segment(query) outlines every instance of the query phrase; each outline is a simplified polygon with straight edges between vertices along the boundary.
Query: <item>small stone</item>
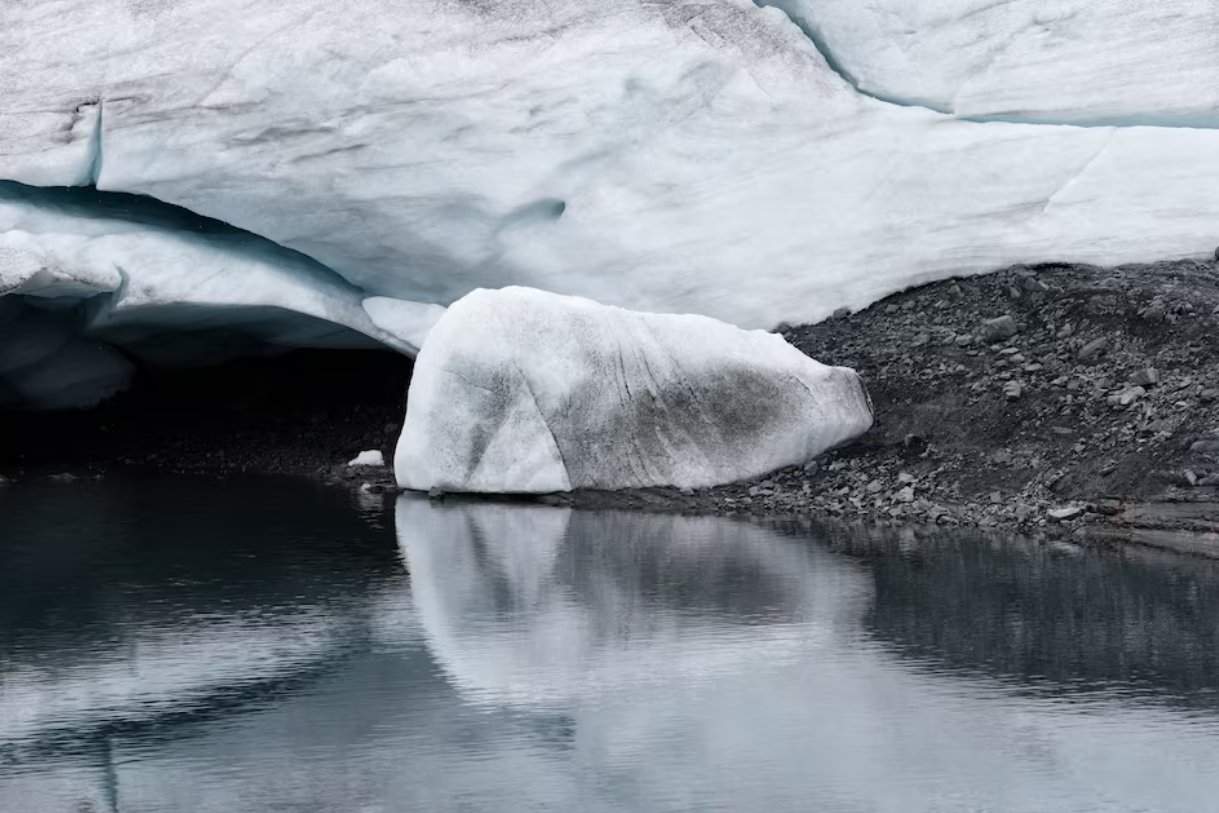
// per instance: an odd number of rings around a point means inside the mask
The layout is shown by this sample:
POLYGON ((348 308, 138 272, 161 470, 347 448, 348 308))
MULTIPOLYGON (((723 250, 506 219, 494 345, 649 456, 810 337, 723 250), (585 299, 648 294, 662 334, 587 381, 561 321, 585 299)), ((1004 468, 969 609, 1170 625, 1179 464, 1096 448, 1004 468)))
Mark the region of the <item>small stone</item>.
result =
POLYGON ((1076 506, 1069 506, 1055 509, 1051 509, 1047 512, 1047 516, 1053 521, 1058 522, 1068 522, 1076 519, 1084 514, 1084 508, 1076 506))
POLYGON ((756 497, 760 495, 762 491, 760 487, 756 486, 752 486, 748 489, 748 493, 750 497, 756 497))
POLYGON ((906 486, 906 487, 896 492, 893 498, 896 502, 903 503, 912 503, 915 498, 913 486, 906 486))
POLYGON ((955 344, 960 347, 968 347, 973 341, 973 337, 968 334, 962 334, 955 337, 955 344))
POLYGON ((1197 486, 1199 478, 1192 470, 1186 469, 1183 473, 1184 478, 1190 487, 1197 486))
POLYGON ((1128 406, 1145 395, 1147 390, 1140 386, 1135 386, 1124 390, 1118 396, 1118 403, 1122 406, 1128 406))
POLYGON ((879 493, 883 488, 883 484, 878 480, 873 480, 868 483, 865 490, 871 494, 879 493))
POLYGON ((1047 285, 1034 277, 1025 277, 1022 281, 1021 285, 1025 291, 1036 293, 1044 292, 1049 290, 1047 285))
POLYGON ((1192 444, 1189 450, 1191 454, 1208 455, 1214 455, 1219 454, 1219 440, 1206 439, 1196 441, 1192 444))
POLYGON ((992 504, 997 505, 1002 503, 1003 501, 1001 492, 997 491, 989 493, 989 499, 992 504))
POLYGON ((979 333, 982 341, 986 343, 992 343, 1010 338, 1018 333, 1018 327, 1010 314, 983 321, 979 333))
POLYGON ((1071 324, 1067 324, 1057 332, 1056 337, 1061 340, 1069 338, 1074 333, 1074 329, 1071 324))
POLYGON ((898 475, 898 482, 902 484, 911 484, 915 482, 916 478, 912 474, 905 472, 900 472, 898 475))
POLYGON ((884 310, 886 314, 893 314, 897 312, 899 308, 895 303, 891 303, 886 306, 884 310))
POLYGON ((1136 372, 1130 377, 1130 381, 1134 384, 1143 387, 1156 386, 1159 382, 1159 373, 1153 368, 1146 368, 1136 372))
POLYGON ((1162 301, 1153 301, 1150 305, 1139 313, 1140 317, 1147 321, 1154 322, 1158 322, 1163 320, 1167 314, 1167 309, 1165 305, 1162 301))
POLYGON ((811 460, 805 464, 803 468, 807 474, 815 474, 819 469, 819 464, 817 460, 811 460))
POLYGON ((930 335, 926 333, 917 334, 911 343, 911 347, 918 348, 927 345, 930 341, 930 335))
POLYGON ((851 315, 851 310, 847 307, 840 307, 834 311, 831 318, 835 320, 845 319, 851 315))
POLYGON ((1108 341, 1107 337, 1101 337, 1084 345, 1077 354, 1077 358, 1081 361, 1086 363, 1095 361, 1107 347, 1108 341))
POLYGON ((695 490, 689 487, 684 487, 680 489, 680 493, 684 496, 691 497, 695 495, 695 490))
POLYGON ((1008 380, 1003 387, 1003 392, 1008 401, 1012 401, 1020 399, 1023 395, 1024 389, 1023 385, 1017 380, 1008 380))
POLYGON ((428 490, 428 496, 430 500, 439 500, 445 498, 445 492, 440 486, 434 486, 428 490))
POLYGON ((1204 403, 1211 403, 1219 399, 1219 390, 1209 388, 1201 390, 1198 396, 1200 401, 1204 403))

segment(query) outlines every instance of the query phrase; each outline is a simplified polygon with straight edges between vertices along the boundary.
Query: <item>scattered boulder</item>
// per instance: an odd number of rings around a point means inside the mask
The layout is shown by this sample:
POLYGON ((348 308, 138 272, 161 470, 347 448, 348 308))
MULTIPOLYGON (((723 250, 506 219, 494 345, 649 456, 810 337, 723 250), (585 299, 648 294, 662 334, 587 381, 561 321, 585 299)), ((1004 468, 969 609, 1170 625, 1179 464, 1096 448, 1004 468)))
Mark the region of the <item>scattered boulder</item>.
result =
POLYGON ((1010 314, 983 321, 978 333, 982 341, 989 344, 1008 339, 1016 335, 1018 331, 1018 326, 1010 314))
POLYGON ((1144 388, 1154 386, 1159 383, 1159 375, 1156 369, 1152 368, 1145 368, 1134 373, 1130 378, 1131 383, 1144 388))
POLYGON ((1084 345, 1078 352, 1077 357, 1081 362, 1088 363, 1095 362, 1108 346, 1108 341, 1107 337, 1100 337, 1084 345))

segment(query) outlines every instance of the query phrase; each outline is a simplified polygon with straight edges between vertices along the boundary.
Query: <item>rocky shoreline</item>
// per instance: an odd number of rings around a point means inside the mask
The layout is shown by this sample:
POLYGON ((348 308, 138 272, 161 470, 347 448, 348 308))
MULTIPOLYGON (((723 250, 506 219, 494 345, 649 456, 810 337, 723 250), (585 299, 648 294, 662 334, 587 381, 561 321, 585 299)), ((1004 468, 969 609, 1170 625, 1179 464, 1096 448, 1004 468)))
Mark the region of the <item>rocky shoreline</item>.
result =
MULTIPOLYGON (((777 328, 792 344, 822 362, 856 368, 866 381, 876 410, 877 425, 861 442, 754 481, 694 492, 658 489, 612 494, 582 493, 546 497, 547 502, 733 516, 806 516, 899 523, 1007 529, 1055 535, 1120 537, 1148 533, 1186 533, 1195 547, 1219 549, 1219 264, 1186 260, 1107 269, 1069 264, 1018 266, 996 273, 934 283, 891 296, 858 313, 843 312, 820 324, 777 328)), ((319 371, 316 355, 274 374, 323 383, 288 388, 289 407, 259 395, 269 373, 244 371, 243 401, 235 408, 195 403, 189 435, 181 422, 149 420, 179 408, 189 395, 139 392, 93 412, 29 417, 22 426, 8 422, 6 445, 50 432, 87 439, 39 454, 29 445, 0 471, 8 478, 68 473, 74 476, 104 473, 127 467, 194 473, 265 473, 304 476, 375 492, 395 490, 390 469, 346 466, 361 450, 378 449, 391 458, 410 364, 381 353, 356 365, 338 353, 319 371)))

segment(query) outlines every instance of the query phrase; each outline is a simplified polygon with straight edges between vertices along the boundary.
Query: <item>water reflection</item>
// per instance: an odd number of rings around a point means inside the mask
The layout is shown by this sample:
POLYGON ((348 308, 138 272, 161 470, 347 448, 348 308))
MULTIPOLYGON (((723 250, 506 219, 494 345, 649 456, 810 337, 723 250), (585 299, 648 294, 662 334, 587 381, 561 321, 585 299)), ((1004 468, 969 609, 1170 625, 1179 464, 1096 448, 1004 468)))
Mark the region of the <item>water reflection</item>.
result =
POLYGON ((396 511, 397 537, 369 505, 364 519, 337 497, 252 485, 241 491, 195 487, 172 495, 101 485, 82 492, 74 531, 49 504, 0 492, 0 750, 0 810, 292 811, 755 811, 1189 811, 1219 810, 1219 722, 1203 696, 1219 684, 1210 643, 1219 576, 1205 564, 1138 564, 1095 554, 1061 555, 1043 547, 991 546, 981 539, 888 537, 764 528, 741 522, 401 498, 396 511))
POLYGON ((791 662, 831 645, 831 638, 856 635, 871 596, 871 580, 862 567, 821 547, 779 537, 745 525, 713 519, 607 512, 576 512, 563 508, 482 503, 434 505, 406 496, 398 504, 398 536, 412 575, 415 603, 435 657, 472 701, 546 707, 632 695, 648 684, 672 685, 753 675, 760 666, 791 662))
POLYGON ((1219 700, 1219 561, 1173 557, 1132 548, 1119 554, 1095 555, 1069 546, 908 531, 865 535, 829 528, 817 534, 836 549, 866 561, 876 583, 877 601, 871 606, 865 623, 876 635, 896 645, 903 654, 957 669, 1013 679, 1052 691, 1136 690, 1180 705, 1216 707, 1219 700))

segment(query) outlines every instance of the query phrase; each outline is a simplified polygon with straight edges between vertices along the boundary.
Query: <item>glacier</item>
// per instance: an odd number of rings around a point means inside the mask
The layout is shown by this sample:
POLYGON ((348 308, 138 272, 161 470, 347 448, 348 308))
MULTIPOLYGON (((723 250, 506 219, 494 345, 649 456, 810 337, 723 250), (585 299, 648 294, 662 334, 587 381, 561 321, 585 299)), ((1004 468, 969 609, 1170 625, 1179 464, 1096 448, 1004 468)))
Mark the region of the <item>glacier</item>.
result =
POLYGON ((418 348, 373 323, 360 290, 309 258, 237 229, 144 199, 87 189, 43 189, 0 181, 0 402, 0 406, 55 408, 86 406, 126 388, 136 368, 131 357, 163 366, 208 365, 251 350, 252 346, 339 348, 389 347, 413 354, 418 348))
POLYGON ((421 491, 546 493, 586 489, 611 490, 663 486, 694 488, 733 482, 807 460, 864 434, 873 423, 871 403, 858 375, 851 369, 819 364, 771 332, 742 330, 704 316, 643 313, 521 287, 475 291, 453 304, 436 324, 416 362, 395 460, 398 485, 421 491))
MULTIPOLYGON (((644 311, 699 313, 751 328, 818 320, 843 307, 858 309, 912 284, 1024 262, 1071 261, 1110 264, 1210 254, 1219 239, 1219 69, 1215 7, 1204 0, 1159 4, 1137 2, 814 0, 632 0, 364 2, 352 8, 313 0, 287 0, 252 12, 240 0, 8 0, 0 11, 0 180, 0 291, 78 301, 82 339, 126 355, 159 354, 167 363, 203 363, 218 353, 201 334, 229 328, 281 347, 387 345, 413 356, 443 308, 478 287, 528 286, 644 311), (61 211, 29 191, 34 187, 74 187, 143 196, 217 224, 200 232, 189 223, 131 223, 109 211, 61 211)), ((93 400, 120 385, 119 361, 96 393, 10 395, 34 404, 93 400)))

